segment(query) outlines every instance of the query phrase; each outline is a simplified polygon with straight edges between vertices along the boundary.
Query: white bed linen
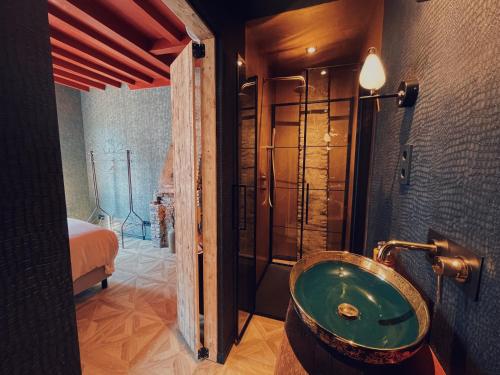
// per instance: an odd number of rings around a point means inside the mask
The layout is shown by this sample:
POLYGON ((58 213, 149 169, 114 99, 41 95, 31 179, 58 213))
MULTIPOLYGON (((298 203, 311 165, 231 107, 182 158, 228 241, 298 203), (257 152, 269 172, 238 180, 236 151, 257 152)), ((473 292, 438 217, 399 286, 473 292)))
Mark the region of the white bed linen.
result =
POLYGON ((68 218, 68 224, 70 244, 70 250, 73 281, 96 268, 104 266, 106 274, 111 275, 114 271, 114 260, 118 251, 118 240, 116 235, 113 231, 76 219, 68 218))

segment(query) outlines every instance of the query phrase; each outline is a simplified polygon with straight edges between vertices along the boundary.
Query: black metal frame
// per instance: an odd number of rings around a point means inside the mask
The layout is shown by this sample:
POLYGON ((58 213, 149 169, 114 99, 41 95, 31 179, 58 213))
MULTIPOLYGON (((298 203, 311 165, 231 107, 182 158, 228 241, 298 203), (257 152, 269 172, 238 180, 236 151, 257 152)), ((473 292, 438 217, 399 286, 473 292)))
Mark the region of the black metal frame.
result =
MULTIPOLYGON (((271 106, 271 132, 275 129, 276 123, 276 107, 291 106, 299 106, 299 123, 300 121, 300 115, 304 113, 304 141, 303 145, 297 145, 303 149, 302 162, 301 200, 300 229, 299 248, 299 259, 303 257, 303 236, 304 230, 313 230, 304 228, 304 224, 308 224, 309 204, 309 185, 305 180, 307 153, 307 147, 320 147, 318 146, 307 146, 307 129, 308 125, 307 116, 309 112, 309 104, 315 104, 328 103, 328 128, 330 131, 330 122, 332 117, 330 111, 331 103, 340 102, 349 102, 349 118, 347 140, 346 145, 329 147, 345 147, 347 155, 346 160, 346 168, 344 184, 344 194, 343 215, 341 247, 345 250, 346 244, 346 239, 349 190, 351 154, 352 139, 352 131, 354 116, 354 97, 338 98, 332 99, 330 96, 330 75, 328 85, 328 98, 319 100, 307 100, 309 92, 309 73, 310 69, 306 69, 306 80, 305 101, 277 103, 271 106), (303 111, 301 106, 304 106, 303 111)), ((270 207, 270 214, 269 256, 269 263, 279 263, 273 261, 273 214, 274 208, 270 207)), ((274 192, 274 175, 271 167, 270 186, 271 191, 274 192)), ((282 259, 285 260, 297 260, 295 259, 282 259)), ((293 145, 288 148, 296 148, 293 145)))
POLYGON ((112 218, 112 215, 110 214, 100 206, 100 199, 99 192, 96 175, 95 166, 95 162, 94 151, 90 151, 90 156, 92 173, 93 183, 94 193, 95 203, 95 207, 88 219, 89 220, 86 221, 91 222, 95 214, 100 211, 101 212, 107 215, 110 219, 111 222, 112 218))
POLYGON ((356 139, 356 152, 354 174, 354 186, 352 206, 350 238, 350 251, 360 254, 363 254, 365 242, 368 194, 368 186, 372 153, 372 139, 374 135, 375 107, 375 102, 372 100, 358 100, 358 113, 356 139))
MULTIPOLYGON (((349 197, 350 179, 351 150, 351 146, 352 142, 351 140, 352 136, 353 118, 354 108, 354 98, 351 97, 349 107, 349 120, 347 140, 347 147, 346 151, 347 155, 346 162, 345 185, 344 186, 344 206, 342 235, 341 246, 342 250, 344 250, 346 246, 346 242, 347 218, 349 197)), ((354 180, 354 185, 356 184, 356 180, 354 180)))
POLYGON ((131 215, 133 215, 138 218, 141 222, 142 239, 145 240, 145 233, 146 235, 145 227, 145 223, 143 219, 135 212, 133 205, 132 185, 131 170, 131 159, 130 154, 131 154, 130 150, 127 150, 127 161, 128 181, 129 203, 129 212, 121 226, 121 234, 122 248, 125 248, 124 243, 124 228, 127 221, 131 215))
MULTIPOLYGON (((247 198, 248 186, 244 184, 239 184, 239 174, 237 175, 238 185, 235 185, 233 201, 235 206, 233 208, 235 213, 233 217, 237 218, 237 231, 238 233, 242 230, 247 230, 247 198), (240 208, 239 201, 241 187, 244 192, 244 212, 243 227, 241 224, 239 208, 240 208)), ((253 310, 249 314, 241 330, 239 330, 239 316, 238 318, 239 308, 238 294, 239 288, 239 274, 240 270, 239 265, 239 259, 240 243, 238 234, 237 240, 237 250, 235 259, 236 267, 236 304, 235 315, 236 333, 235 344, 239 344, 255 312, 255 298, 256 292, 255 271, 253 286, 254 284, 253 310)), ((257 159, 258 125, 257 121, 258 117, 258 76, 253 76, 245 80, 245 82, 255 82, 254 109, 255 120, 254 145, 254 174, 253 185, 249 188, 253 188, 254 202, 254 217, 256 217, 257 207, 257 159)), ((256 271, 256 223, 254 219, 253 232, 253 270, 256 271)), ((241 123, 240 112, 242 109, 247 110, 252 108, 240 108, 238 99, 237 103, 238 109, 238 129, 236 133, 237 143, 239 146, 240 129, 241 123)), ((241 164, 241 153, 238 152, 237 159, 238 171, 241 164)), ((238 85, 242 81, 238 79, 238 85)), ((238 145, 238 151, 240 150, 238 145)))
MULTIPOLYGON (((307 140, 308 118, 308 113, 309 81, 309 69, 306 69, 305 73, 306 77, 305 88, 304 114, 304 129, 303 156, 302 167, 301 200, 301 211, 300 234, 300 245, 299 249, 300 257, 301 259, 303 256, 303 242, 304 220, 304 206, 305 182, 305 178, 307 154, 307 140)), ((299 127, 300 125, 300 114, 299 116, 299 127)), ((301 105, 300 103, 299 109, 301 105)))

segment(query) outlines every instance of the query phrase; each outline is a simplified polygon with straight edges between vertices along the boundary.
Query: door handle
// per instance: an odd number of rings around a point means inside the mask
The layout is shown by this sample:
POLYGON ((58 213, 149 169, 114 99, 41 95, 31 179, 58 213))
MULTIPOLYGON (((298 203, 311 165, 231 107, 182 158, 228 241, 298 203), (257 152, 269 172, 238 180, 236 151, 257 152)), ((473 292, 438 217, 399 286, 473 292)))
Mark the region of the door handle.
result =
POLYGON ((310 187, 309 183, 307 183, 306 188, 306 224, 308 224, 309 212, 309 197, 310 187))
POLYGON ((239 225, 239 230, 246 230, 247 228, 247 185, 241 184, 243 185, 239 185, 240 190, 242 187, 243 189, 244 198, 243 205, 244 205, 243 209, 244 213, 243 222, 243 226, 239 225))

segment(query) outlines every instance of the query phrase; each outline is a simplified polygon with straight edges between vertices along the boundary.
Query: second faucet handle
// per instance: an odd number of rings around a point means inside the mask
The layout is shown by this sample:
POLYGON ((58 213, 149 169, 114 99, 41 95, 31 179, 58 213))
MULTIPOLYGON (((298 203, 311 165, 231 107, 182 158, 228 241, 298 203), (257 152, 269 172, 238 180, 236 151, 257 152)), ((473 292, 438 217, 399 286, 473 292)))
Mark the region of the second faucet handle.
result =
POLYGON ((433 263, 432 267, 435 273, 439 276, 445 276, 453 278, 457 281, 462 282, 466 282, 469 277, 469 268, 466 262, 463 258, 459 257, 450 257, 436 256, 433 263))

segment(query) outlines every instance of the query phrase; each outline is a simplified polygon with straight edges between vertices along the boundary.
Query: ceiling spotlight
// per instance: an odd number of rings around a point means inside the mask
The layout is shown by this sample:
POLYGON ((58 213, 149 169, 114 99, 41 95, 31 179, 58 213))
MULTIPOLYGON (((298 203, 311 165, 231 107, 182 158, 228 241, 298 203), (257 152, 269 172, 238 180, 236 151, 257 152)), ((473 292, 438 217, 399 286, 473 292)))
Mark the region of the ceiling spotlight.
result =
POLYGON ((307 48, 306 49, 307 54, 314 54, 317 50, 315 46, 311 46, 307 48))
POLYGON ((322 75, 326 75, 327 73, 328 72, 324 69, 322 70, 321 70, 320 74, 322 75))

